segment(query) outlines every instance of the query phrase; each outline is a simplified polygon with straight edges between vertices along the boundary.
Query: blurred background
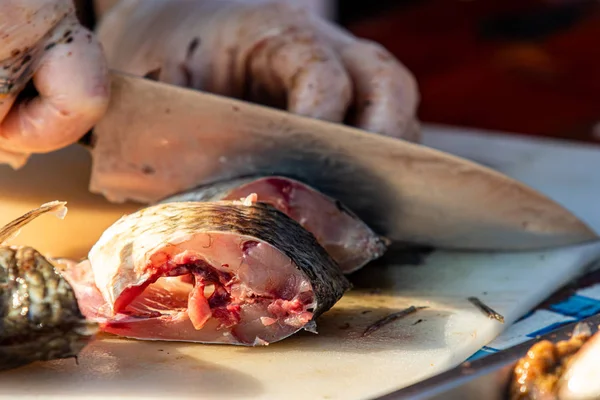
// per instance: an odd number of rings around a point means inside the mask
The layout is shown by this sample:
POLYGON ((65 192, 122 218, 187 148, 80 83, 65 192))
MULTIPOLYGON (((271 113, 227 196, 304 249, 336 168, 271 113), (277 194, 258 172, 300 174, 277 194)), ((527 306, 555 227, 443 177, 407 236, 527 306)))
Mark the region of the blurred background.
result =
MULTIPOLYGON (((503 131, 527 135, 545 136, 600 144, 600 1, 575 0, 338 0, 335 20, 355 34, 381 43, 403 62, 418 78, 421 94, 419 116, 422 121, 503 131)), ((90 27, 94 22, 88 1, 76 0, 80 8, 81 19, 90 27)))
POLYGON ((422 121, 506 131, 522 134, 560 138, 600 144, 600 1, 554 0, 397 0, 384 1, 339 0, 338 22, 357 35, 377 41, 394 53, 418 78, 422 97, 419 115, 422 121))

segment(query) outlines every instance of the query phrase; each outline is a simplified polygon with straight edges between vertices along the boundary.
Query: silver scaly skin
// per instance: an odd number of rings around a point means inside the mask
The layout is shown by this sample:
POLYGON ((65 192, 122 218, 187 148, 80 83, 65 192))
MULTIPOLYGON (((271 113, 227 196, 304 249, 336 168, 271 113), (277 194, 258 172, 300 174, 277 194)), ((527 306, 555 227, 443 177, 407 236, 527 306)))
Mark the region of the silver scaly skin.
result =
POLYGON ((253 346, 277 342, 301 330, 316 332, 316 319, 331 308, 351 286, 336 263, 309 232, 292 219, 268 204, 257 202, 254 194, 243 201, 181 202, 154 205, 123 217, 107 229, 89 253, 90 274, 80 274, 86 267, 84 262, 64 274, 76 292, 82 312, 91 320, 98 320, 104 332, 142 340, 171 340, 191 342, 253 346))
POLYGON ((326 250, 339 265, 345 275, 356 271, 372 261, 381 257, 386 252, 389 241, 377 234, 344 204, 301 182, 284 176, 256 176, 222 181, 209 184, 163 199, 160 203, 199 201, 205 202, 237 199, 256 193, 260 202, 269 204, 290 217, 315 236, 320 245, 326 250))

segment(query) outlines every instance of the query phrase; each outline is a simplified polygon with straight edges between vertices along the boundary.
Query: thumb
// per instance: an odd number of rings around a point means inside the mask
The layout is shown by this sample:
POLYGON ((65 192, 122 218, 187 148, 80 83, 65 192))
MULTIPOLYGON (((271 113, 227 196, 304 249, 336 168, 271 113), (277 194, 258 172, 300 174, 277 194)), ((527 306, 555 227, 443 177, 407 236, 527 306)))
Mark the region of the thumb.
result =
POLYGON ((7 96, 0 108, 0 118, 5 113, 4 119, 0 124, 0 147, 12 153, 43 153, 53 151, 73 143, 86 133, 107 110, 109 94, 109 83, 108 72, 101 47, 90 32, 78 24, 76 17, 66 17, 53 32, 49 40, 43 43, 37 70, 33 76, 33 83, 38 93, 36 97, 30 99, 7 96))

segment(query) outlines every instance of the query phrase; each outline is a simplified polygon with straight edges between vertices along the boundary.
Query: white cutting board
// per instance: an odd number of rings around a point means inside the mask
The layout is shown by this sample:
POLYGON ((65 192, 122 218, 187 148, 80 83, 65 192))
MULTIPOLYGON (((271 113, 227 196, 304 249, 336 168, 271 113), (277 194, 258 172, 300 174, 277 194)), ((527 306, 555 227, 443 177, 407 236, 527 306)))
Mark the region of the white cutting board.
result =
MULTIPOLYGON (((72 360, 40 363, 0 374, 0 398, 80 398, 141 399, 152 398, 365 399, 394 390, 450 368, 463 361, 497 336, 501 331, 563 284, 580 273, 593 260, 600 257, 600 243, 540 253, 516 254, 470 254, 438 252, 430 255, 418 266, 374 266, 362 270, 354 279, 361 288, 349 293, 319 321, 319 335, 303 333, 265 348, 248 348, 169 343, 138 342, 104 337, 87 347, 81 354, 78 365, 72 360), (389 313, 401 310, 411 305, 429 307, 383 328, 368 337, 360 337, 366 326, 389 313), (505 325, 485 317, 465 299, 474 295, 506 317, 505 325)), ((70 209, 65 221, 46 216, 25 228, 16 242, 27 243, 55 256, 82 256, 102 231, 124 213, 136 209, 137 205, 116 206, 86 192, 89 162, 85 151, 75 148, 36 158, 21 172, 0 169, 0 218, 6 220, 50 200, 68 200, 70 209)), ((540 145, 505 139, 478 138, 438 127, 428 127, 425 137, 427 144, 487 163, 543 191, 569 208, 598 230, 600 226, 600 212, 590 206, 599 202, 600 182, 592 171, 600 171, 600 150, 550 144, 540 145)))

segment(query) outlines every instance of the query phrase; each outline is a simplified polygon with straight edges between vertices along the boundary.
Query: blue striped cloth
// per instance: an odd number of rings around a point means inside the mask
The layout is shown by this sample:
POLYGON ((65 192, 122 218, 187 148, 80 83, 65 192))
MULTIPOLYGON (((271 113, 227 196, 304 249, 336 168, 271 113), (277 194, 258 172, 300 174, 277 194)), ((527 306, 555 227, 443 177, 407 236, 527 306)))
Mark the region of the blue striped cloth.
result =
POLYGON ((581 320, 594 315, 600 313, 600 282, 596 284, 577 290, 569 296, 558 301, 538 308, 524 316, 493 341, 469 358, 469 361, 480 358, 519 344, 556 329, 563 325, 573 322, 581 320))

